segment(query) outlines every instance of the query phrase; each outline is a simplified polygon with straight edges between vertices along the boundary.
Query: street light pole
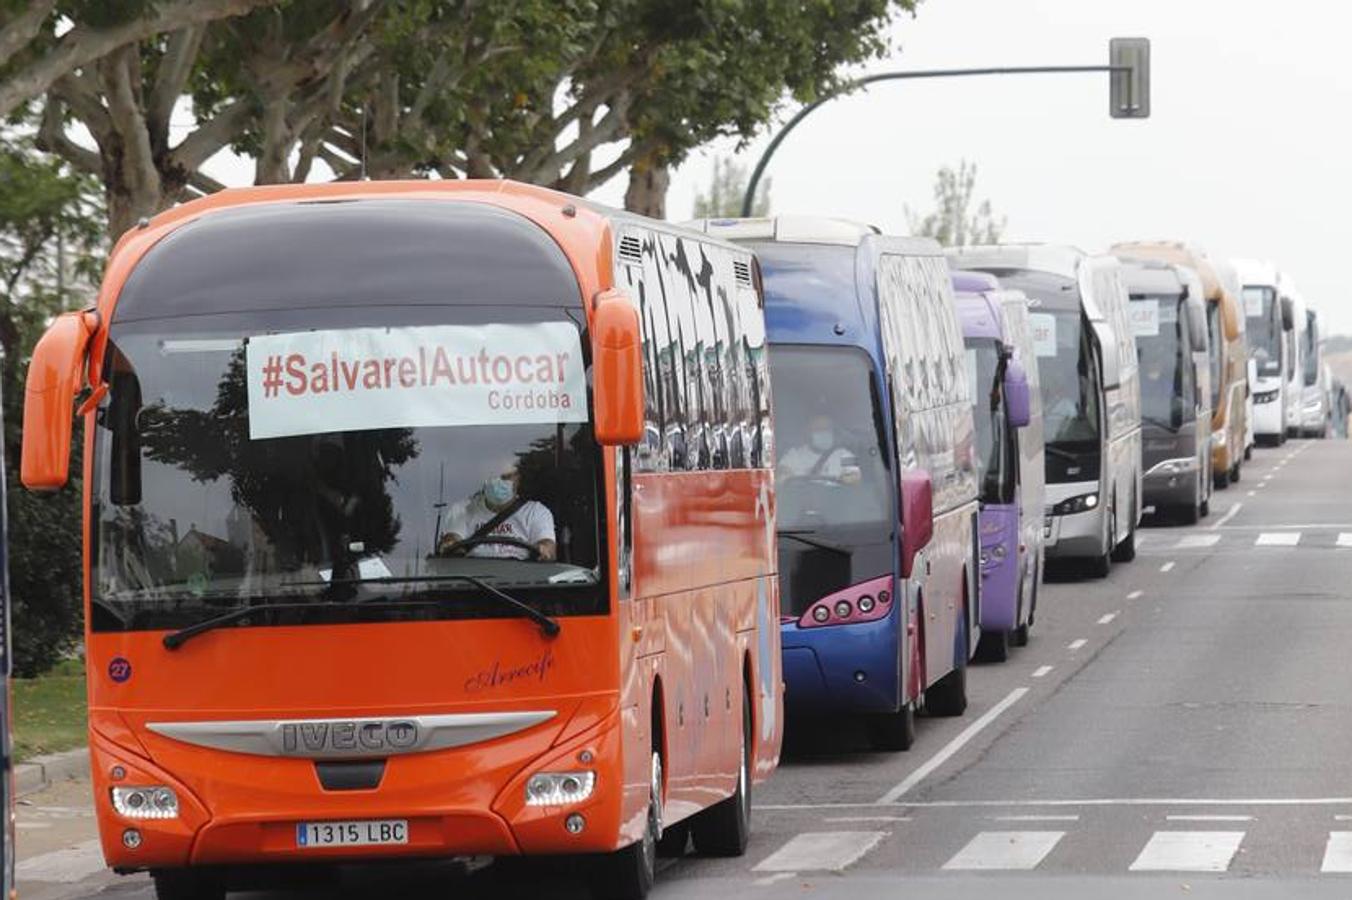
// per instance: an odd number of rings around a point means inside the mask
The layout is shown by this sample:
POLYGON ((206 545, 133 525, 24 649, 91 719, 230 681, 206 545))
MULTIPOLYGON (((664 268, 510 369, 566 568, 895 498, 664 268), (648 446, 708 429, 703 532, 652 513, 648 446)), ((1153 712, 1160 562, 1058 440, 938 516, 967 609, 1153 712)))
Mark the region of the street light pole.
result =
MULTIPOLYGON (((1084 66, 1043 66, 921 70, 878 73, 853 80, 799 110, 772 139, 753 170, 742 203, 742 217, 749 217, 753 209, 755 194, 768 163, 782 142, 798 124, 820 106, 857 88, 884 81, 958 77, 1040 74, 1061 74, 1107 72, 1115 75, 1126 74, 1127 78, 1113 80, 1114 105, 1111 110, 1114 117, 1140 117, 1148 114, 1148 42, 1144 39, 1127 39, 1134 47, 1145 46, 1145 57, 1128 58, 1123 64, 1084 66), (1118 95, 1122 90, 1132 95, 1119 100, 1118 95), (1144 98, 1135 95, 1139 90, 1147 93, 1144 98)), ((1123 39, 1115 39, 1113 48, 1123 39)), ((1119 58, 1114 52, 1113 60, 1119 58)))

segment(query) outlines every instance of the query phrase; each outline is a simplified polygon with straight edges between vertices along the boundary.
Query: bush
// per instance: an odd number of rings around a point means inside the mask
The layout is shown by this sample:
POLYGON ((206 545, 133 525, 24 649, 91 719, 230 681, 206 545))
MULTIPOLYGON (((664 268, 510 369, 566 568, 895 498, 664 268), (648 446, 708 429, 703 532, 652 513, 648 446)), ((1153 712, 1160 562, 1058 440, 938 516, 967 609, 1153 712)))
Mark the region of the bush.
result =
POLYGON ((65 489, 53 495, 30 494, 19 482, 13 469, 6 476, 9 522, 9 564, 12 605, 11 632, 14 672, 19 677, 30 678, 47 671, 74 647, 82 631, 82 579, 80 483, 74 480, 65 489))

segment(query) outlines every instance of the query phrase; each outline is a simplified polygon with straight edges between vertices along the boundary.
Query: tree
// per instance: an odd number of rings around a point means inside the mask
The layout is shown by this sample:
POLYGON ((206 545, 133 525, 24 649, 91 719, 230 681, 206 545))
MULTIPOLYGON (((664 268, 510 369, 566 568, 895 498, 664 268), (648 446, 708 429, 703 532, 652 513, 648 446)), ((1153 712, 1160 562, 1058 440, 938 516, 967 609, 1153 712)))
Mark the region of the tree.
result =
MULTIPOLYGON (((307 181, 321 161, 335 177, 510 177, 584 194, 628 169, 632 176, 626 205, 648 214, 662 214, 668 170, 692 149, 717 136, 752 137, 786 95, 803 102, 836 85, 838 68, 882 53, 886 26, 895 10, 912 10, 915 0, 357 0, 286 0, 259 7, 248 0, 139 0, 137 24, 173 8, 181 13, 175 27, 122 42, 94 58, 85 53, 45 82, 39 145, 104 181, 112 234, 188 196, 221 188, 201 170, 214 154, 227 147, 255 158, 255 182, 307 181), (190 97, 193 128, 178 142, 171 141, 169 118, 190 97), (94 150, 71 138, 76 123, 89 131, 94 150), (187 7, 210 7, 217 16, 187 20, 187 7)), ((46 46, 59 46, 54 25, 45 25, 46 46)))
POLYGON ((39 161, 27 136, 10 129, 0 131, 0 304, 0 339, 4 353, 0 366, 0 391, 3 395, 5 472, 9 519, 9 566, 13 603, 13 649, 16 674, 34 676, 49 667, 72 645, 82 621, 80 523, 80 487, 78 480, 50 497, 30 494, 19 483, 24 372, 33 347, 52 313, 92 302, 104 252, 101 192, 94 178, 71 173, 57 162, 39 161))
MULTIPOLYGON (((693 213, 694 218, 733 218, 741 216, 742 202, 748 183, 748 176, 745 168, 734 161, 720 156, 715 158, 713 171, 707 193, 702 191, 696 194, 693 213)), ((769 192, 771 183, 769 178, 762 180, 753 199, 752 216, 768 216, 770 208, 769 192)))
POLYGON ((963 246, 971 244, 998 243, 1007 225, 1006 217, 996 218, 989 200, 984 200, 973 210, 977 164, 961 160, 957 171, 948 166, 941 167, 937 174, 933 193, 936 209, 922 218, 907 206, 906 213, 912 234, 931 237, 944 246, 963 246))

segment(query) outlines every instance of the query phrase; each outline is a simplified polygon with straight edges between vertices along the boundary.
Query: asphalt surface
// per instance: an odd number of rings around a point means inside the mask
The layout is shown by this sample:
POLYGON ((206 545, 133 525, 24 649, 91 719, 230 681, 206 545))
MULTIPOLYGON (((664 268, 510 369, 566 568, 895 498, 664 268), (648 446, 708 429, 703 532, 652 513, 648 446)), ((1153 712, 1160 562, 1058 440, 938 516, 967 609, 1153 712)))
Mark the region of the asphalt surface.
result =
MULTIPOLYGON (((753 843, 744 859, 665 859, 654 897, 888 897, 963 898, 988 893, 1006 898, 1317 898, 1352 896, 1352 663, 1352 448, 1349 442, 1293 441, 1281 448, 1258 449, 1239 483, 1214 497, 1211 516, 1196 526, 1147 528, 1136 559, 1100 581, 1061 580, 1044 585, 1032 641, 1003 664, 975 666, 969 678, 970 709, 962 719, 922 719, 913 750, 892 755, 869 751, 863 733, 842 723, 795 723, 780 772, 756 794, 753 843)), ((20 807, 20 884, 23 898, 153 897, 144 876, 121 878, 101 871, 84 785, 62 785, 20 807)), ((583 897, 587 894, 566 867, 512 865, 465 872, 455 865, 348 870, 335 882, 314 883, 302 896, 367 896, 396 890, 404 897, 583 897)))

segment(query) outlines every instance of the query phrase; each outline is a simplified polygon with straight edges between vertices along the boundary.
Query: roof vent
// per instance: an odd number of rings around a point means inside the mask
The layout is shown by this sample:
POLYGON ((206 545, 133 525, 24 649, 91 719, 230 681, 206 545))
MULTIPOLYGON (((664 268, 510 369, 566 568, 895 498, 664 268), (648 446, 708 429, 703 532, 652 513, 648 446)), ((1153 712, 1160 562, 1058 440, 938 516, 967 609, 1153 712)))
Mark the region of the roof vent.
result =
POLYGON ((620 261, 627 265, 642 265, 642 242, 636 235, 625 235, 620 238, 618 254, 620 261))
POLYGON ((738 285, 745 287, 752 287, 751 267, 748 261, 744 260, 733 260, 733 266, 735 279, 738 285))

